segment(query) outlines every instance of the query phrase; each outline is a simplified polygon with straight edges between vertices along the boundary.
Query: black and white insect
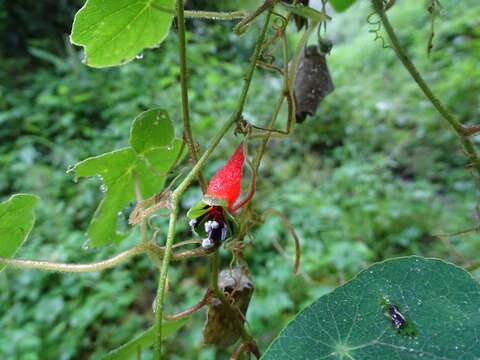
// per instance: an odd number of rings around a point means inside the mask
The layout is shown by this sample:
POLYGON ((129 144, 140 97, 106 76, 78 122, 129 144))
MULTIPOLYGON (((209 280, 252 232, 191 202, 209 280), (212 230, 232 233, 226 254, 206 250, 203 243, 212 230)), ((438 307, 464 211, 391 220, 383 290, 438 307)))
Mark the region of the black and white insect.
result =
POLYGON ((395 305, 388 305, 388 309, 390 316, 390 318, 393 324, 397 330, 404 328, 407 322, 407 321, 404 315, 400 312, 399 308, 395 305))
POLYGON ((381 298, 380 302, 383 308, 385 316, 388 317, 395 328, 400 334, 408 336, 416 336, 416 330, 412 322, 407 317, 400 309, 397 305, 393 304, 389 297, 384 295, 381 298))

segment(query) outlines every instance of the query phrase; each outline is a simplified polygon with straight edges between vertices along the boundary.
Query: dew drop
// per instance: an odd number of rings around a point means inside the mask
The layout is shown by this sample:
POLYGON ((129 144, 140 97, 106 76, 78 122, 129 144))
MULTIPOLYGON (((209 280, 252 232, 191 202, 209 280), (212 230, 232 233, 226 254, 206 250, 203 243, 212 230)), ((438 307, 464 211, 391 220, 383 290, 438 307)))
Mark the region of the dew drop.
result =
POLYGON ((144 55, 145 54, 141 53, 137 55, 134 57, 137 59, 143 59, 144 55))
POLYGON ((104 193, 108 190, 107 186, 104 184, 103 183, 100 187, 100 191, 104 193))

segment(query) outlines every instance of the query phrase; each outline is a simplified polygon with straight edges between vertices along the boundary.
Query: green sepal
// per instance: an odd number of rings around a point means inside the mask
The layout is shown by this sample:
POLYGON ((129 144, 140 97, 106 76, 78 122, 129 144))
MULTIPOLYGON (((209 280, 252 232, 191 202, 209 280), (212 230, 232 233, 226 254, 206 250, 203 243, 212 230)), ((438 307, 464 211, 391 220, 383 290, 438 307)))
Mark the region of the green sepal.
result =
POLYGON ((204 195, 202 199, 203 202, 210 206, 220 206, 226 209, 228 206, 228 204, 225 199, 216 196, 210 195, 204 195))
POLYGON ((207 202, 206 204, 203 200, 191 207, 187 213, 187 217, 190 219, 196 219, 203 215, 204 214, 209 210, 208 206, 207 202))

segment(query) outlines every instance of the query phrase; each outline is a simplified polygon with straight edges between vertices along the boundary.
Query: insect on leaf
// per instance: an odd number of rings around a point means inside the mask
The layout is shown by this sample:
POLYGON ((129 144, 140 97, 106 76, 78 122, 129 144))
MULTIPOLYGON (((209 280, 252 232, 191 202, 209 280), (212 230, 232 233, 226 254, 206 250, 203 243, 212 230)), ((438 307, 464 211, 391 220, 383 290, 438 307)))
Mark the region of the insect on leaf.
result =
POLYGON ((304 310, 280 333, 263 356, 262 360, 315 359, 424 359, 480 359, 480 342, 478 342, 478 331, 480 324, 480 286, 467 272, 460 268, 437 259, 430 259, 413 256, 393 259, 370 266, 350 281, 328 294, 323 296, 304 310), (417 330, 414 337, 402 331, 410 324, 417 330), (379 303, 379 299, 388 295, 388 302, 379 303))

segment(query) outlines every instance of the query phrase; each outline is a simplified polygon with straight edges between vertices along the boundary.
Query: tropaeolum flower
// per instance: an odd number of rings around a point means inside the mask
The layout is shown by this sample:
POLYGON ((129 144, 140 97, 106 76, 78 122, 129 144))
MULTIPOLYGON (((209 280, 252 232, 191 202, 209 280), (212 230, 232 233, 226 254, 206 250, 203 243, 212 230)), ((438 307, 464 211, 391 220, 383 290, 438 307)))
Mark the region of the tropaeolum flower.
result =
POLYGON ((253 192, 243 201, 235 205, 241 191, 242 171, 245 158, 243 144, 240 144, 233 155, 225 165, 214 175, 209 184, 206 193, 201 201, 192 207, 187 214, 187 217, 191 219, 189 223, 194 233, 203 238, 201 247, 208 248, 219 245, 228 238, 234 236, 238 227, 236 220, 232 214, 249 200, 253 192))

